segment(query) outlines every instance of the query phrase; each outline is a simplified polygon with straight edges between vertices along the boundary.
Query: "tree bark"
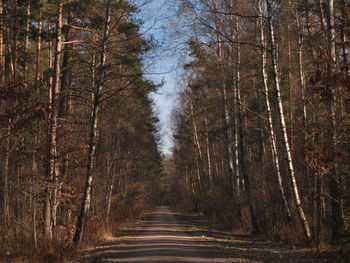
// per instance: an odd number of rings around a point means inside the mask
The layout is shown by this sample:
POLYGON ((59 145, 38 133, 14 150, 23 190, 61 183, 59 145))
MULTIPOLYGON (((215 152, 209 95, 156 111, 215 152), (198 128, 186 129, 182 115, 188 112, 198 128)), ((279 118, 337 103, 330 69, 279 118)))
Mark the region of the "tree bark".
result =
POLYGON ((346 0, 342 0, 341 3, 341 14, 342 14, 341 18, 342 22, 341 33, 342 48, 343 62, 343 67, 344 77, 346 78, 348 77, 349 67, 349 48, 347 44, 349 40, 348 37, 349 32, 346 32, 347 28, 349 24, 349 17, 347 11, 349 7, 347 6, 350 4, 346 3, 346 0))
MULTIPOLYGON (((4 1, 0 0, 0 86, 4 88, 5 80, 5 48, 4 37, 5 33, 4 16, 4 9, 3 2, 4 1)), ((2 166, 3 165, 2 154, 0 154, 0 165, 1 189, 1 208, 3 216, 2 217, 4 229, 5 229, 7 222, 6 223, 7 205, 7 176, 2 166)), ((0 113, 4 115, 5 109, 5 102, 4 100, 0 100, 0 113)), ((0 149, 2 148, 2 144, 0 141, 0 149)))
POLYGON ((228 172, 230 188, 235 190, 239 189, 239 180, 238 182, 237 180, 235 185, 233 181, 235 177, 234 170, 233 150, 232 139, 232 134, 231 119, 229 115, 228 102, 226 86, 225 80, 223 80, 222 87, 223 104, 224 112, 225 133, 226 147, 227 154, 228 168, 228 172))
POLYGON ((323 185, 323 174, 320 174, 316 173, 316 197, 316 231, 315 235, 316 235, 315 239, 317 248, 319 251, 320 244, 320 240, 322 217, 322 212, 321 196, 323 185))
MULTIPOLYGON (((222 97, 224 118, 225 140, 225 144, 226 156, 228 167, 228 180, 230 189, 233 191, 234 185, 233 181, 235 176, 234 171, 234 159, 233 154, 232 135, 232 131, 231 118, 229 112, 228 102, 227 91, 226 79, 224 74, 222 74, 221 88, 220 92, 222 97)), ((220 34, 216 34, 218 45, 218 50, 217 55, 219 63, 224 63, 223 49, 220 34)), ((216 27, 218 33, 220 30, 220 22, 218 17, 215 17, 216 27)), ((235 187, 239 187, 239 185, 235 185, 235 187)), ((222 68, 219 70, 223 70, 222 68)))
POLYGON ((91 202, 91 195, 92 183, 94 175, 95 161, 96 148, 98 136, 99 115, 100 101, 103 87, 105 80, 105 69, 107 53, 107 45, 109 34, 110 29, 111 11, 111 0, 106 0, 106 9, 104 27, 103 37, 101 45, 100 66, 99 65, 98 76, 96 82, 96 86, 92 98, 92 107, 90 125, 90 131, 89 146, 88 159, 87 174, 83 198, 80 212, 77 223, 77 227, 74 238, 74 245, 77 246, 80 244, 82 237, 85 223, 90 206, 91 202))
POLYGON ((40 81, 41 77, 41 72, 40 68, 41 60, 41 44, 42 36, 41 38, 42 30, 42 26, 41 15, 41 11, 39 15, 38 28, 38 38, 36 48, 36 60, 35 75, 35 79, 38 83, 40 81))
POLYGON ((190 107, 192 123, 193 130, 193 134, 194 144, 195 144, 197 149, 198 155, 196 159, 197 169, 197 176, 199 185, 200 195, 204 194, 203 193, 203 186, 202 173, 203 169, 202 164, 203 164, 203 160, 200 142, 199 139, 198 132, 193 109, 193 105, 191 99, 190 100, 190 107))
POLYGON ((50 152, 49 161, 49 177, 52 182, 52 187, 51 191, 48 191, 50 201, 51 209, 51 220, 45 219, 46 223, 50 222, 50 227, 48 226, 46 227, 48 232, 46 234, 47 238, 52 236, 52 232, 57 224, 57 213, 59 190, 59 177, 60 169, 58 157, 58 142, 57 133, 59 117, 58 114, 58 107, 60 92, 61 64, 62 40, 62 31, 63 9, 63 0, 57 0, 57 13, 56 32, 56 36, 54 66, 54 70, 53 85, 51 86, 50 109, 49 122, 50 120, 50 130, 49 137, 50 135, 49 154, 50 152))
MULTIPOLYGON (((235 187, 236 185, 235 193, 238 200, 240 199, 240 197, 241 187, 243 190, 243 178, 241 173, 242 169, 241 165, 242 161, 241 159, 240 161, 240 139, 241 139, 239 135, 241 126, 240 128, 241 123, 239 121, 239 112, 240 110, 238 105, 239 81, 240 77, 239 66, 238 66, 240 62, 239 54, 239 50, 237 53, 237 59, 236 63, 237 67, 236 72, 236 80, 234 84, 233 82, 234 88, 234 103, 234 135, 235 167, 235 187)), ((239 47, 236 48, 239 49, 239 47)))
POLYGON ((24 79, 26 82, 28 75, 28 68, 29 50, 29 36, 30 24, 31 6, 31 0, 27 0, 27 10, 26 27, 25 44, 25 55, 24 68, 23 77, 24 75, 24 79))
MULTIPOLYGON (((36 157, 35 158, 35 153, 33 153, 32 158, 32 190, 33 188, 32 193, 32 235, 34 247, 37 248, 37 241, 36 218, 37 217, 36 214, 37 192, 37 173, 38 173, 36 157)), ((37 136, 35 139, 36 143, 37 141, 37 136)))
MULTIPOLYGON (((263 18, 261 18, 260 21, 260 26, 261 44, 262 48, 261 53, 262 68, 263 84, 263 91, 268 119, 269 135, 270 139, 272 159, 275 173, 278 181, 278 185, 282 200, 283 207, 286 214, 284 215, 288 223, 292 219, 289 207, 284 188, 283 183, 283 179, 281 173, 279 162, 278 153, 277 147, 275 139, 274 127, 272 113, 269 96, 268 80, 267 63, 267 50, 265 38, 263 18)), ((264 15, 262 7, 260 5, 260 11, 261 17, 265 16, 264 15)))
MULTIPOLYGON (((331 207, 331 214, 332 219, 331 223, 332 233, 332 238, 337 241, 342 231, 343 222, 342 217, 342 203, 339 182, 339 177, 337 173, 337 162, 336 158, 337 150, 336 152, 337 142, 337 126, 336 109, 337 107, 336 86, 327 86, 330 90, 329 107, 330 124, 331 123, 329 138, 330 140, 330 156, 329 160, 330 164, 330 182, 331 207)), ((329 74, 330 80, 333 80, 337 70, 336 63, 337 63, 336 44, 335 22, 334 11, 334 0, 328 0, 328 14, 327 18, 328 33, 329 55, 329 74)))
POLYGON ((207 164, 208 175, 209 183, 210 188, 213 184, 213 177, 212 172, 211 159, 210 142, 209 137, 208 118, 209 117, 205 116, 205 140, 206 146, 207 164))
MULTIPOLYGON (((52 53, 52 43, 51 38, 52 32, 52 25, 49 21, 48 24, 48 31, 49 36, 48 47, 49 67, 50 70, 54 69, 53 68, 53 63, 54 65, 52 53)), ((49 82, 50 87, 52 87, 53 83, 53 78, 51 74, 50 73, 49 82)), ((51 101, 52 99, 52 88, 50 88, 49 95, 51 101)))
POLYGON ((114 168, 114 162, 108 152, 106 157, 107 159, 106 167, 107 165, 107 175, 109 180, 108 181, 107 197, 106 204, 106 213, 105 222, 108 223, 109 221, 111 206, 112 201, 112 197, 114 186, 115 173, 114 168))
POLYGON ((45 238, 48 239, 52 239, 52 232, 51 215, 51 203, 50 199, 51 195, 50 191, 50 187, 47 187, 45 191, 44 210, 44 230, 45 238))
MULTIPOLYGON (((59 102, 59 106, 58 112, 59 118, 61 118, 67 115, 68 111, 67 100, 69 92, 68 88, 69 72, 69 62, 71 54, 71 50, 72 46, 71 44, 66 44, 64 50, 62 62, 62 71, 61 86, 59 102)), ((70 28, 69 26, 66 30, 65 35, 65 40, 66 42, 71 40, 70 33, 70 28)), ((72 18, 70 12, 68 15, 68 22, 67 20, 68 25, 70 25, 72 18)))
MULTIPOLYGON (((5 12, 4 11, 4 7, 3 0, 0 0, 0 84, 2 88, 4 86, 5 72, 5 46, 4 37, 5 33, 4 16, 5 12)), ((2 101, 0 106, 1 108, 3 107, 3 103, 2 101)))
POLYGON ((7 136, 5 148, 4 169, 3 167, 4 185, 3 191, 4 207, 4 219, 5 227, 6 229, 10 219, 10 209, 9 188, 9 178, 10 160, 11 140, 11 119, 9 119, 7 125, 7 131, 6 136, 7 136))
POLYGON ((238 43, 237 50, 237 68, 236 87, 236 91, 234 95, 236 97, 237 117, 237 123, 239 142, 239 151, 237 152, 238 156, 240 173, 242 177, 244 183, 242 183, 242 189, 244 189, 246 193, 247 201, 250 214, 250 218, 253 230, 253 233, 259 233, 260 231, 255 210, 254 207, 251 188, 251 183, 249 175, 247 173, 245 159, 246 154, 245 139, 245 130, 244 126, 245 119, 245 115, 243 111, 242 100, 241 96, 240 75, 240 65, 241 61, 240 46, 238 43))
POLYGON ((299 15, 299 11, 297 11, 297 16, 296 21, 297 19, 298 33, 298 53, 299 73, 300 85, 301 89, 302 101, 302 110, 303 124, 304 132, 303 130, 304 150, 303 148, 304 156, 304 164, 306 175, 305 173, 306 178, 310 178, 309 165, 309 161, 307 153, 307 148, 306 150, 307 145, 308 127, 307 122, 306 89, 306 83, 304 67, 304 59, 303 44, 304 46, 302 32, 303 27, 302 27, 299 15))
POLYGON ((13 38, 13 42, 10 53, 10 61, 11 77, 13 82, 13 86, 17 84, 17 72, 18 48, 18 36, 19 30, 18 25, 19 27, 18 16, 18 0, 14 0, 13 9, 14 7, 14 16, 15 18, 13 22, 14 22, 14 24, 13 34, 11 37, 13 38))
POLYGON ((301 203, 297 182, 295 176, 294 169, 291 152, 289 144, 287 131, 285 121, 283 105, 281 94, 280 82, 279 80, 277 60, 276 53, 276 47, 273 27, 271 13, 271 4, 269 0, 266 0, 267 6, 267 18, 269 30, 269 35, 271 47, 271 59, 273 68, 272 72, 275 90, 277 97, 277 101, 278 115, 280 123, 280 127, 283 138, 283 145, 285 153, 287 163, 288 167, 288 171, 291 182, 295 200, 297 208, 298 216, 302 226, 305 238, 308 240, 311 240, 311 235, 310 228, 301 203))
POLYGON ((117 140, 113 140, 112 136, 117 136, 113 134, 113 135, 110 136, 110 141, 107 141, 111 148, 112 147, 106 154, 106 166, 108 179, 107 180, 107 188, 106 209, 105 222, 108 223, 109 221, 111 208, 112 200, 113 193, 115 186, 119 184, 122 170, 122 158, 119 163, 115 163, 117 162, 117 156, 120 152, 119 148, 119 144, 117 140), (117 181, 115 184, 116 174, 116 170, 118 170, 117 181))

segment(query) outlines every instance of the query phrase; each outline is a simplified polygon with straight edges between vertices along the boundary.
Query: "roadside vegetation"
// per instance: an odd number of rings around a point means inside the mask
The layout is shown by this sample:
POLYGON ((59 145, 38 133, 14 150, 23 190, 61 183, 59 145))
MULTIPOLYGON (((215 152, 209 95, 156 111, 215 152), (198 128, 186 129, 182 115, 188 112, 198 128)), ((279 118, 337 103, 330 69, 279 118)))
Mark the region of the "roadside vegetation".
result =
POLYGON ((108 236, 112 228, 132 221, 150 208, 157 186, 153 183, 161 172, 161 156, 158 149, 157 119, 153 111, 149 94, 159 88, 144 77, 142 55, 153 47, 154 43, 139 33, 141 22, 134 17, 139 8, 131 1, 19 0, 12 1, 2 0, 0 5, 0 93, 1 115, 0 148, 0 260, 16 261, 23 257, 32 262, 61 262, 73 252, 75 247, 81 247, 103 239, 108 236))
POLYGON ((269 240, 280 241, 302 247, 312 247, 320 250, 327 248, 341 250, 345 256, 349 256, 349 189, 349 123, 350 117, 347 105, 349 100, 349 2, 340 0, 314 1, 297 1, 183 0, 175 4, 178 16, 174 22, 176 35, 186 42, 190 55, 183 64, 184 71, 181 82, 180 102, 173 115, 174 123, 174 154, 165 161, 173 184, 169 186, 169 202, 185 210, 193 210, 202 213, 212 221, 213 226, 233 231, 238 234, 253 234, 269 240))
MULTIPOLYGON (((173 148, 170 155, 163 156, 159 149, 161 142, 158 118, 154 112, 151 94, 161 87, 146 76, 145 54, 160 46, 148 32, 141 32, 142 22, 137 15, 145 1, 127 0, 0 0, 0 261, 61 262, 75 256, 76 251, 110 238, 156 205, 165 204, 181 211, 204 215, 210 222, 209 228, 228 232, 231 240, 227 246, 238 252, 235 235, 287 244, 294 248, 306 248, 318 251, 339 251, 346 261, 350 254, 350 116, 349 63, 350 6, 347 0, 181 0, 166 2, 177 16, 166 16, 173 39, 167 39, 166 53, 175 46, 178 53, 185 54, 180 63, 182 71, 178 104, 173 113, 173 148)), ((255 249, 254 244, 247 241, 243 252, 255 249)))

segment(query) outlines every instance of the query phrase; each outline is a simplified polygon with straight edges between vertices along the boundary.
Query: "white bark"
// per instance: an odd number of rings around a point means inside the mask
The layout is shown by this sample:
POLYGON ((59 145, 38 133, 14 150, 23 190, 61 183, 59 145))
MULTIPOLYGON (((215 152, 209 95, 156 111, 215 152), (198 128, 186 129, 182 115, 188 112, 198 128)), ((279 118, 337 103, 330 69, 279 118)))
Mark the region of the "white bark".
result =
POLYGON ((201 147, 199 139, 197 127, 194 114, 193 105, 192 101, 190 99, 190 106, 191 116, 193 128, 194 139, 197 150, 198 151, 199 161, 202 162, 202 160, 203 160, 201 147))
MULTIPOLYGON (((222 97, 223 103, 225 131, 225 141, 226 153, 228 165, 228 179, 231 189, 233 189, 234 171, 234 161, 233 152, 232 131, 231 118, 229 113, 228 102, 227 92, 226 79, 223 73, 222 76, 221 90, 220 90, 222 97)), ((219 63, 224 63, 223 49, 222 47, 221 38, 220 34, 217 34, 218 48, 218 53, 217 55, 219 63)), ((218 18, 216 18, 216 23, 217 31, 220 32, 220 22, 218 18)))
POLYGON ((240 131, 242 123, 240 123, 240 111, 241 109, 239 103, 240 105, 240 51, 240 47, 241 46, 237 45, 236 70, 236 79, 234 85, 234 114, 235 130, 234 139, 235 161, 235 166, 236 170, 235 174, 236 184, 235 182, 236 190, 235 188, 237 197, 241 196, 240 195, 240 188, 244 189, 243 183, 244 179, 241 174, 242 169, 241 164, 243 161, 240 157, 240 151, 243 149, 240 149, 240 140, 243 138, 240 138, 240 131))
POLYGON ((36 81, 39 81, 40 79, 40 68, 41 60, 40 62, 41 52, 41 41, 42 27, 41 14, 40 12, 39 19, 40 21, 38 23, 38 37, 36 51, 36 67, 35 71, 36 81))
POLYGON ((222 85, 223 102, 224 112, 225 129, 226 129, 225 135, 226 141, 226 145, 228 164, 228 171, 230 187, 233 188, 237 189, 239 188, 239 184, 233 185, 234 173, 234 164, 233 155, 232 134, 232 130, 231 119, 229 113, 228 106, 228 102, 225 79, 222 85))
POLYGON ((117 187, 120 182, 120 177, 122 176, 121 172, 122 162, 117 163, 117 156, 120 152, 117 141, 116 140, 112 140, 112 136, 116 136, 113 133, 110 137, 110 141, 107 143, 113 148, 107 152, 106 156, 106 160, 107 176, 108 176, 107 183, 107 189, 106 210, 106 215, 105 222, 108 223, 110 217, 110 213, 111 209, 113 193, 116 184, 117 185, 117 187), (117 183, 115 183, 117 166, 118 166, 117 183))
POLYGON ((269 35, 271 46, 271 57, 273 69, 272 71, 275 90, 277 97, 277 101, 278 115, 280 123, 280 127, 283 138, 283 145, 285 153, 287 165, 288 165, 288 171, 291 182, 298 213, 299 218, 303 229, 304 233, 306 239, 311 240, 311 231, 302 206, 297 183, 294 171, 291 152, 289 144, 284 114, 283 104, 281 94, 280 82, 279 78, 277 61, 276 52, 276 46, 275 42, 274 31, 271 14, 271 2, 268 0, 266 0, 267 6, 267 18, 269 30, 269 35))
POLYGON ((115 167, 114 162, 115 162, 111 156, 108 152, 106 157, 107 159, 106 167, 107 166, 108 185, 107 193, 106 210, 106 216, 105 221, 107 224, 109 220, 111 205, 112 201, 112 197, 114 186, 115 172, 114 165, 115 167))
POLYGON ((296 14, 296 18, 298 30, 298 57, 299 71, 299 75, 302 99, 303 119, 303 123, 304 129, 303 134, 304 146, 303 144, 304 158, 305 176, 308 181, 310 177, 309 166, 309 161, 307 153, 307 143, 308 131, 307 118, 307 114, 306 87, 306 80, 304 68, 304 46, 303 37, 302 33, 304 28, 300 19, 298 8, 297 7, 296 14))
MULTIPOLYGON (((240 54, 240 45, 232 43, 230 47, 230 57, 229 61, 233 76, 232 82, 233 90, 233 105, 234 109, 233 111, 234 133, 233 139, 234 159, 234 164, 235 184, 234 182, 235 190, 235 195, 239 199, 241 187, 243 189, 243 180, 241 173, 240 146, 240 134, 239 105, 238 96, 240 85, 240 65, 241 61, 240 54), (236 57, 234 55, 236 49, 236 57)), ((230 37, 236 41, 239 42, 238 36, 239 32, 239 27, 238 18, 230 14, 230 37)), ((230 9, 233 13, 237 11, 237 8, 234 0, 230 0, 230 9)))
POLYGON ((48 176, 52 182, 52 188, 48 189, 47 194, 49 195, 46 201, 46 205, 51 205, 50 212, 50 216, 48 213, 48 207, 45 216, 45 234, 47 238, 51 238, 53 229, 57 223, 57 215, 56 217, 57 212, 59 189, 59 165, 57 147, 58 147, 57 142, 58 114, 58 101, 60 89, 61 62, 62 40, 62 30, 63 8, 63 4, 62 0, 57 1, 57 11, 56 34, 55 52, 54 63, 54 73, 53 82, 51 86, 50 95, 49 130, 50 128, 49 137, 50 135, 49 154, 49 163, 48 176))
MULTIPOLYGON (((261 52, 263 83, 263 91, 268 119, 269 134, 271 147, 271 151, 274 169, 278 182, 279 189, 281 196, 284 209, 286 213, 286 217, 287 221, 291 221, 291 215, 283 184, 283 179, 282 177, 279 163, 277 147, 275 139, 273 119, 272 116, 272 112, 269 97, 268 79, 267 66, 267 56, 265 36, 263 19, 261 17, 260 22, 261 43, 262 49, 262 54, 261 52)), ((261 6, 260 11, 261 16, 264 15, 261 6)))
POLYGON ((213 178, 212 171, 211 160, 210 143, 209 137, 208 124, 208 118, 206 115, 205 120, 206 133, 205 136, 206 149, 207 159, 207 165, 208 175, 210 186, 214 185, 213 184, 213 178))
POLYGON ((197 149, 198 155, 196 159, 197 171, 197 177, 199 185, 200 194, 202 195, 203 193, 203 182, 202 178, 201 173, 203 169, 202 168, 203 161, 201 147, 199 139, 197 127, 194 114, 192 101, 190 99, 190 106, 191 116, 193 128, 193 134, 194 144, 195 144, 197 149))
POLYGON ((103 87, 105 80, 105 69, 107 53, 107 44, 109 36, 111 16, 111 0, 107 0, 106 5, 106 11, 105 16, 103 37, 101 45, 100 63, 97 77, 95 90, 92 95, 92 107, 90 125, 90 133, 89 146, 88 159, 87 174, 83 198, 79 218, 78 216, 77 227, 76 232, 74 238, 74 242, 75 246, 80 244, 87 215, 90 207, 91 201, 91 197, 92 183, 94 175, 95 162, 96 148, 98 137, 99 114, 100 102, 103 87))

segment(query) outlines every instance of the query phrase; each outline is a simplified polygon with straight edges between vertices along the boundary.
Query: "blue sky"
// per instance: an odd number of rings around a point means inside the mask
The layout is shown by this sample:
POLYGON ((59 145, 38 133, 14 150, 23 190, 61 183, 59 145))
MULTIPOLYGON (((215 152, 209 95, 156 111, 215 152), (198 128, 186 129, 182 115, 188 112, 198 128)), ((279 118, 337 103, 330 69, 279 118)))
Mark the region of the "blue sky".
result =
POLYGON ((148 4, 141 6, 141 11, 139 15, 144 22, 142 30, 148 38, 151 34, 155 40, 159 43, 160 47, 150 54, 147 54, 145 59, 146 73, 146 77, 158 84, 164 81, 164 85, 155 93, 151 94, 151 96, 154 101, 155 112, 160 120, 160 127, 161 141, 160 148, 164 154, 169 154, 172 146, 171 115, 172 109, 176 105, 177 97, 177 77, 179 74, 178 57, 173 50, 165 50, 171 46, 169 34, 170 31, 166 30, 168 22, 174 14, 167 0, 152 0, 148 4))

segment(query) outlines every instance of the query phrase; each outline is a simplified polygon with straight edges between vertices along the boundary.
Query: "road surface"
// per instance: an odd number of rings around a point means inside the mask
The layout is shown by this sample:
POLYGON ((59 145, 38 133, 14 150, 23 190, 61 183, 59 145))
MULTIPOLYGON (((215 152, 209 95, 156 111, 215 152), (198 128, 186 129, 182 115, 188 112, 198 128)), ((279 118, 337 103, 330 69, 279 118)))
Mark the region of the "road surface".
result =
POLYGON ((134 229, 127 232, 125 237, 120 240, 102 245, 88 252, 80 262, 111 262, 130 263, 134 262, 141 263, 147 263, 164 262, 168 263, 193 262, 209 263, 220 262, 227 262, 224 255, 219 252, 215 246, 211 245, 202 238, 198 232, 192 231, 187 222, 181 220, 179 216, 170 211, 168 207, 163 206, 157 208, 156 211, 145 216, 140 224, 134 229))

